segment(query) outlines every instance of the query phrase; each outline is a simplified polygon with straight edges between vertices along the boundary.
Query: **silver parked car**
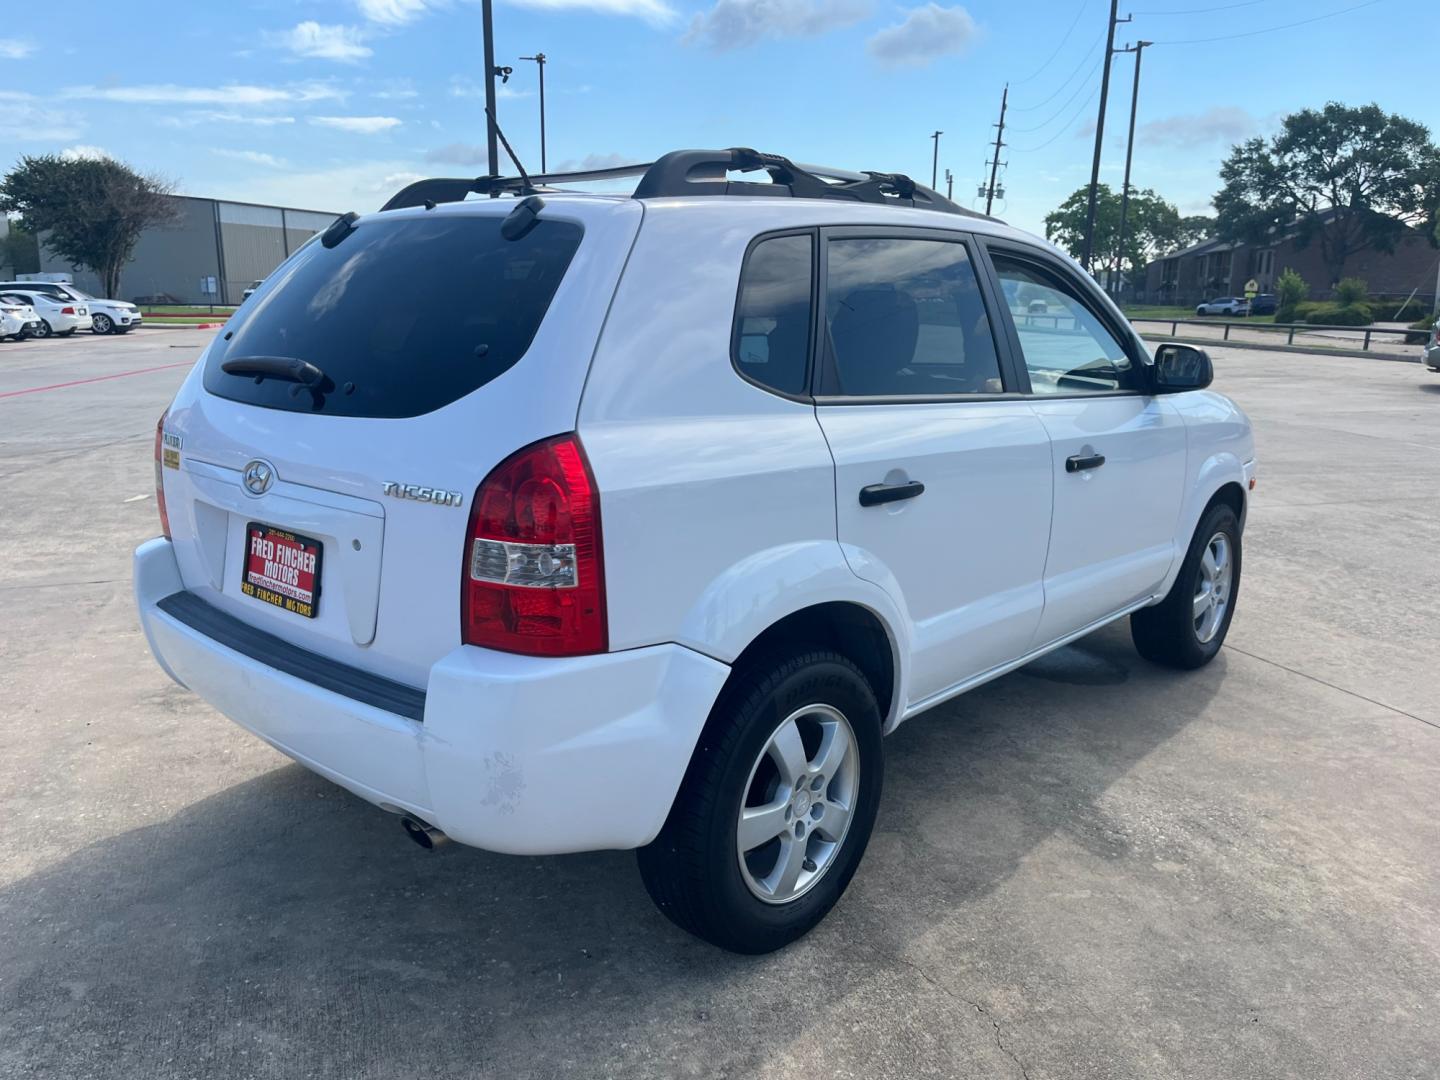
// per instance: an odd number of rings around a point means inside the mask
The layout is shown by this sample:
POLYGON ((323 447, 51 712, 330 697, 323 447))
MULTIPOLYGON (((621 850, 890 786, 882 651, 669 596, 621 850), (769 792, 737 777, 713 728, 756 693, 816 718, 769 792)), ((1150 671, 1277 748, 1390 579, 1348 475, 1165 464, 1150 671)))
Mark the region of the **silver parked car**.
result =
POLYGON ((1211 315, 1249 316, 1250 311, 1250 302, 1244 297, 1219 297, 1197 305, 1196 315, 1201 317, 1211 315))
POLYGON ((1422 356, 1424 365, 1431 371, 1440 372, 1440 320, 1432 329, 1429 339, 1425 345, 1422 356))

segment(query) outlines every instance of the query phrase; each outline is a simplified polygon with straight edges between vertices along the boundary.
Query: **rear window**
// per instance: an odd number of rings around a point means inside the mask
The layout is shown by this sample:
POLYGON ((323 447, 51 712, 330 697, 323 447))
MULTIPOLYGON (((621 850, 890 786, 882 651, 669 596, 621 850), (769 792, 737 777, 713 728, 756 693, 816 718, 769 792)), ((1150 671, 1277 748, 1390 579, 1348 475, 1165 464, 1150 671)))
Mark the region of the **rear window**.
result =
POLYGON ((334 248, 309 243, 274 272, 228 325, 231 335, 212 350, 203 379, 206 390, 220 397, 269 408, 340 416, 393 418, 421 415, 460 399, 508 370, 524 356, 581 241, 580 225, 541 219, 518 241, 500 237, 501 216, 453 215, 364 220, 334 248), (296 359, 318 368, 324 378, 310 387, 281 377, 225 373, 222 364, 254 358, 296 359))

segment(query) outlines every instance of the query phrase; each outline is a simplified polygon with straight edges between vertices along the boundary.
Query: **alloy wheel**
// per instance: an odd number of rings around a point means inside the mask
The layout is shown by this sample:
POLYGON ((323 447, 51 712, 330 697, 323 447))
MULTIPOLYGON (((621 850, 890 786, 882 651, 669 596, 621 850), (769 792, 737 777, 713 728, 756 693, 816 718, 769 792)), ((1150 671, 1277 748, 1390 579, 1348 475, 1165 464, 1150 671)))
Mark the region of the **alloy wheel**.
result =
POLYGON ((1198 642, 1206 644, 1213 640, 1223 623, 1230 604, 1233 578, 1233 555, 1230 538, 1225 532, 1215 533, 1208 542, 1201 560, 1192 611, 1194 628, 1198 642))
POLYGON ((849 828, 859 794, 859 755, 853 730, 847 718, 831 705, 815 704, 794 711, 774 730, 752 766, 737 819, 736 844, 742 878, 752 894, 766 903, 781 904, 793 901, 814 887, 835 863, 849 828))

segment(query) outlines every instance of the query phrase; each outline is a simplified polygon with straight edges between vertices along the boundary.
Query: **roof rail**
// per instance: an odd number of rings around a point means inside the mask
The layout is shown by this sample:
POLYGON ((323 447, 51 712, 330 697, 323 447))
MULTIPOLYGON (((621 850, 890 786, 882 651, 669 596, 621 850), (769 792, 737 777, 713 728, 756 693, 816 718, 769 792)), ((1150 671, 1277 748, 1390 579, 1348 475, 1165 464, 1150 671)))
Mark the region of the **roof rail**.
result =
POLYGON ((532 194, 562 185, 637 176, 641 177, 632 197, 639 199, 686 196, 746 195, 836 200, 919 208, 979 218, 988 216, 968 210, 901 173, 857 172, 823 166, 797 164, 782 156, 760 153, 747 147, 722 150, 678 150, 665 154, 655 162, 584 171, 537 175, 529 178, 488 176, 466 179, 439 178, 416 181, 395 194, 381 210, 462 201, 467 195, 532 194), (768 172, 769 183, 727 179, 728 172, 768 172))

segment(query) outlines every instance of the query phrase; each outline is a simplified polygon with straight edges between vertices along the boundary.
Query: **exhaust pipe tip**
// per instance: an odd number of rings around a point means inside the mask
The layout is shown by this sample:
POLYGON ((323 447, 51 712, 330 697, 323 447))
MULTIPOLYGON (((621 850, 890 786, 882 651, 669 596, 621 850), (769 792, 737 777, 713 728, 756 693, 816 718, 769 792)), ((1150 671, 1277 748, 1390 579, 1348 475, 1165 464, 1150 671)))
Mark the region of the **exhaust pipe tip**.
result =
POLYGON ((401 822, 406 834, 416 843, 427 850, 433 850, 449 842, 449 837, 439 829, 417 818, 407 815, 402 817, 401 822))

